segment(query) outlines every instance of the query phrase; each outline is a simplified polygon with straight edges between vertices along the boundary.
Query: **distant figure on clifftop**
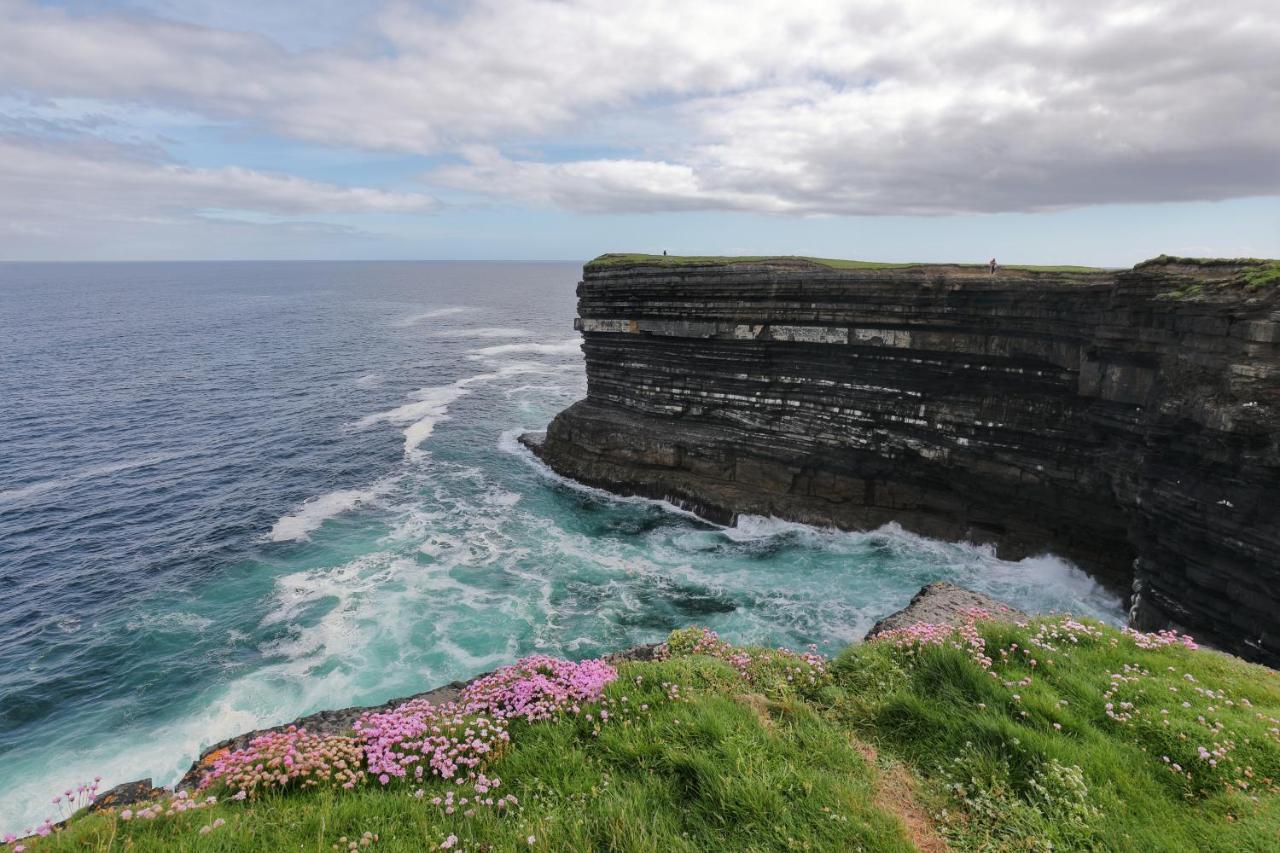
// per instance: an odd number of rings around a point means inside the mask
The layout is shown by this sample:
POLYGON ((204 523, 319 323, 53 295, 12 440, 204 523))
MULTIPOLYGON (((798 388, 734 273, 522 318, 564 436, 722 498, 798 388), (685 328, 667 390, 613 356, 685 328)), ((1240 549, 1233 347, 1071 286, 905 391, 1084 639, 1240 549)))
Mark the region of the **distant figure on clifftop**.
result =
POLYGON ((993 257, 989 262, 990 274, 994 275, 997 269, 997 260, 993 257))
POLYGON ((664 249, 663 252, 663 256, 667 256, 667 250, 664 249))

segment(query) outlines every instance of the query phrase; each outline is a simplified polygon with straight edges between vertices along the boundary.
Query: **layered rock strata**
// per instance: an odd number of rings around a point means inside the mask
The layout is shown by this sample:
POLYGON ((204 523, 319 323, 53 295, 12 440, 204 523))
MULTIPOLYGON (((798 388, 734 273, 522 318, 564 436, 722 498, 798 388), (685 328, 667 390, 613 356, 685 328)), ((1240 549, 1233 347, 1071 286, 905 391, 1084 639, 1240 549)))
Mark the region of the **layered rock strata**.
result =
POLYGON ((842 269, 800 259, 688 262, 672 259, 615 260, 608 256, 587 266, 578 292, 589 395, 556 417, 545 435, 522 439, 559 474, 618 492, 670 499, 721 523, 745 512, 849 529, 870 529, 891 521, 924 535, 994 544, 1006 558, 1051 551, 1067 556, 1114 586, 1134 587, 1132 622, 1148 630, 1172 624, 1247 658, 1280 664, 1280 300, 1275 267, 1264 262, 1157 259, 1123 271, 1003 269, 927 265, 842 269))

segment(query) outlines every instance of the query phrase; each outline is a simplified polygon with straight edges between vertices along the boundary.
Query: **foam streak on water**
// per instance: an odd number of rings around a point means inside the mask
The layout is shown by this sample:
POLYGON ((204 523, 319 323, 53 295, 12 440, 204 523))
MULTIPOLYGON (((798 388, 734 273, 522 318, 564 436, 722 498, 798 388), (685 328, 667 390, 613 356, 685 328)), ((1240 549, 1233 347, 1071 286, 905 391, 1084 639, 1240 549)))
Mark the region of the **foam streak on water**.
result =
POLYGON ((515 441, 586 392, 578 340, 567 338, 579 268, 568 264, 115 264, 111 265, 0 265, 0 363, 0 454, 0 580, 13 603, 0 620, 0 831, 19 830, 45 817, 51 793, 99 774, 107 785, 148 775, 172 783, 203 745, 322 708, 379 702, 471 675, 534 651, 581 657, 661 638, 674 627, 704 623, 733 640, 837 650, 932 580, 950 578, 1034 611, 1070 609, 1118 620, 1120 603, 1067 562, 1048 555, 1010 563, 979 547, 930 541, 894 527, 854 534, 745 516, 732 528, 713 526, 665 502, 617 497, 557 478, 515 441))

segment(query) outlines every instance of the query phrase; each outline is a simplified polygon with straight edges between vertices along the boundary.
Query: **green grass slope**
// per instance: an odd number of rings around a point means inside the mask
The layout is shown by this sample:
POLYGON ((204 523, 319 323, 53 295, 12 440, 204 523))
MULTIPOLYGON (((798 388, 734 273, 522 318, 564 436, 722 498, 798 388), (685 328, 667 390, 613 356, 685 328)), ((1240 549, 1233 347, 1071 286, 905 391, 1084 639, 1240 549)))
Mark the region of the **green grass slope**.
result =
POLYGON ((216 786, 202 792, 218 802, 148 819, 114 812, 74 816, 64 828, 25 844, 28 850, 608 850, 1040 850, 1261 851, 1280 849, 1280 681, 1275 672, 1163 637, 1125 633, 1090 622, 1054 617, 1021 626, 978 620, 959 630, 925 626, 848 648, 834 660, 754 648, 738 649, 694 628, 672 634, 664 661, 623 663, 599 700, 539 721, 513 720, 509 744, 482 766, 502 783, 479 800, 471 783, 368 780, 352 789, 261 790, 239 803, 216 786), (516 798, 503 808, 486 804, 496 792, 516 798))

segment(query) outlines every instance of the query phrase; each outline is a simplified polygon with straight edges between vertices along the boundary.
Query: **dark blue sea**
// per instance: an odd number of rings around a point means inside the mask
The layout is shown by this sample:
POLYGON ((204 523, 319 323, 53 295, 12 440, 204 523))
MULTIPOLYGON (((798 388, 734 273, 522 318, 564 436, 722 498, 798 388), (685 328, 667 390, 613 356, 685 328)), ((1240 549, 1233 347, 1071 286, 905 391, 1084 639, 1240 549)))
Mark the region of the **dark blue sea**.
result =
POLYGON ((930 541, 893 528, 846 534, 755 517, 721 529, 653 501, 619 499, 562 481, 541 467, 513 440, 586 393, 582 358, 573 328, 577 263, 292 263, 0 264, 0 814, 0 831, 19 830, 51 814, 50 795, 98 775, 108 785, 144 776, 172 784, 205 744, 326 707, 380 702, 482 671, 535 651, 579 658, 664 637, 673 627, 705 623, 733 640, 837 650, 932 579, 949 579, 984 590, 1029 610, 1072 609, 1118 620, 1121 605, 1074 567, 1052 556, 1004 563, 983 548, 930 541))

